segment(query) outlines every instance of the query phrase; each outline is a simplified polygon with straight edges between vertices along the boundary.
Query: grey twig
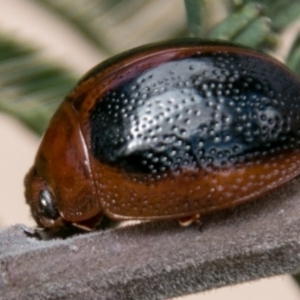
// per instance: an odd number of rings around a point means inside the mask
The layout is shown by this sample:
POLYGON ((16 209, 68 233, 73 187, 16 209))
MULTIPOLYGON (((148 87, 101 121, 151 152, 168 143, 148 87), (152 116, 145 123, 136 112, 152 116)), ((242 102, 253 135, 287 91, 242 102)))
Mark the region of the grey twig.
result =
POLYGON ((297 179, 278 190, 259 200, 225 212, 205 216, 202 220, 203 224, 201 228, 195 225, 188 228, 180 228, 176 222, 150 222, 118 229, 113 229, 75 236, 64 240, 60 239, 42 241, 26 235, 20 225, 0 230, 0 299, 117 299, 163 299, 254 279, 285 273, 296 273, 300 271, 300 238, 299 234, 300 222, 300 180, 297 179))

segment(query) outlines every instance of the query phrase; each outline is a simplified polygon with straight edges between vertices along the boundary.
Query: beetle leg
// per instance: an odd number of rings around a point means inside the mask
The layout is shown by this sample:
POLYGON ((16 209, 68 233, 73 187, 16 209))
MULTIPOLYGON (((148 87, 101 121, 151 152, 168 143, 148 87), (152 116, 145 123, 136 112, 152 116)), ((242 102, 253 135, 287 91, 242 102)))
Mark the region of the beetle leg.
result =
POLYGON ((191 216, 185 217, 184 217, 178 220, 179 225, 183 227, 187 227, 191 225, 192 223, 201 222, 199 221, 200 217, 200 214, 196 214, 191 216))
POLYGON ((78 223, 72 223, 72 227, 73 226, 87 232, 91 232, 92 230, 92 229, 88 227, 78 223))

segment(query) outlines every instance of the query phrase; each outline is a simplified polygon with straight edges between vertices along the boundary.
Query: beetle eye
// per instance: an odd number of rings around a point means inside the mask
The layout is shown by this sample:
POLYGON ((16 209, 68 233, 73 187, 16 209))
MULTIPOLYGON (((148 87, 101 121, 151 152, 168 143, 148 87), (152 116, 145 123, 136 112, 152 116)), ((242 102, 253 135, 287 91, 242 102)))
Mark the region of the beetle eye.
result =
POLYGON ((45 216, 51 219, 55 219, 59 217, 59 214, 55 206, 54 205, 53 200, 51 195, 48 190, 44 190, 40 193, 39 202, 40 208, 45 216))

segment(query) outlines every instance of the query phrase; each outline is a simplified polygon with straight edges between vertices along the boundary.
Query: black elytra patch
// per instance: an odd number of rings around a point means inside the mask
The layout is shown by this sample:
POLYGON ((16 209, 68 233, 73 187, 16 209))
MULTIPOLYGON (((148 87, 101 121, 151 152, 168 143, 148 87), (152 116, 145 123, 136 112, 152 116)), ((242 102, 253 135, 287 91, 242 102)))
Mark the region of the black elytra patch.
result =
POLYGON ((294 148, 299 144, 299 117, 295 117, 299 109, 300 92, 296 88, 295 80, 289 72, 283 71, 281 67, 259 57, 216 52, 207 54, 196 54, 188 58, 165 62, 142 72, 133 79, 106 93, 97 102, 90 115, 91 136, 90 137, 92 153, 99 161, 122 169, 127 172, 150 174, 159 174, 169 171, 173 171, 183 167, 207 169, 216 168, 226 168, 294 148))

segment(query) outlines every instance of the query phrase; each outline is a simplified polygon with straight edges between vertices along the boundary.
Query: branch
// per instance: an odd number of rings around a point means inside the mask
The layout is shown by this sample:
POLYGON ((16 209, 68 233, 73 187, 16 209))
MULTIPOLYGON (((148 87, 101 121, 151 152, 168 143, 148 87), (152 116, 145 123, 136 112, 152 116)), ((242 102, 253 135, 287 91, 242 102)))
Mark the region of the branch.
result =
POLYGON ((300 222, 300 178, 278 190, 259 200, 228 211, 207 216, 202 219, 203 225, 200 231, 197 225, 186 228, 179 227, 176 222, 149 222, 137 225, 78 235, 65 239, 40 240, 26 235, 20 224, 0 231, 0 299, 147 299, 163 299, 269 276, 286 273, 296 273, 300 271, 300 238, 299 234, 300 222))

